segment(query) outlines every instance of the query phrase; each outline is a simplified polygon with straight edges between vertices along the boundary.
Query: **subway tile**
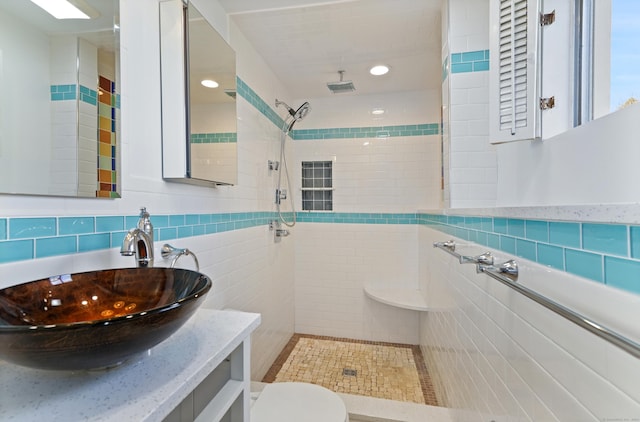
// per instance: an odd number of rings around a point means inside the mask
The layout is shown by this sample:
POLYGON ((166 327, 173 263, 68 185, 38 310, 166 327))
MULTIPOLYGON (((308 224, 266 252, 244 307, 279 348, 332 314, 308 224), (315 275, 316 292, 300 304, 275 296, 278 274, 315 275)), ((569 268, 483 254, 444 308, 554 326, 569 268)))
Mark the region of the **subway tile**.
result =
POLYGON ((623 259, 614 257, 606 256, 605 259, 605 284, 631 292, 640 294, 640 262, 627 259, 623 259))
POLYGON ((193 226, 183 226, 177 228, 177 237, 180 238, 189 237, 193 236, 194 228, 193 226))
POLYGON ((555 268, 560 270, 564 270, 564 252, 563 248, 541 243, 537 243, 537 261, 541 264, 555 268))
POLYGON ((200 215, 188 214, 185 217, 185 224, 188 225, 196 225, 200 223, 199 216, 200 215))
POLYGON ((173 215, 169 216, 169 226, 173 227, 186 225, 185 224, 185 216, 183 215, 173 215))
POLYGON ((472 72, 473 70, 473 64, 471 63, 452 63, 451 66, 451 72, 452 74, 461 73, 465 73, 472 72))
POLYGON ((44 238, 36 239, 36 258, 41 258, 45 257, 69 254, 77 252, 77 236, 64 236, 62 237, 44 238))
POLYGON ((495 233, 506 234, 508 233, 507 219, 505 218, 494 218, 494 222, 493 223, 494 229, 493 229, 495 233))
POLYGON ((110 235, 107 233, 99 233, 101 234, 96 234, 80 235, 78 238, 78 251, 83 252, 95 250, 106 249, 110 248, 110 235))
POLYGON ((518 219, 507 219, 507 233, 511 236, 525 238, 525 227, 524 220, 518 219))
POLYGON ((157 239, 162 241, 175 239, 177 236, 177 229, 174 227, 165 227, 160 229, 159 228, 159 233, 157 239))
POLYGON ((486 245, 490 247, 493 249, 500 249, 500 236, 495 234, 491 233, 487 235, 487 241, 488 245, 486 245))
POLYGON ((525 220, 525 226, 526 238, 543 242, 549 242, 549 223, 545 221, 525 220))
POLYGON ((486 61, 477 61, 473 63, 473 72, 486 71, 490 70, 490 63, 487 59, 486 61))
POLYGON ((576 275, 591 279, 596 281, 603 282, 603 272, 602 255, 571 249, 565 249, 565 263, 566 271, 576 275))
POLYGON ((9 221, 9 239, 34 238, 52 236, 56 236, 56 218, 52 217, 47 218, 11 218, 9 221))
POLYGON ((512 237, 506 236, 500 236, 500 249, 504 251, 513 255, 516 255, 516 239, 512 237))
POLYGON ((95 221, 93 217, 60 217, 58 220, 58 234, 61 235, 78 234, 95 233, 95 221))
POLYGON ((481 218, 481 230, 489 232, 492 232, 493 230, 493 218, 481 218))
POLYGON ((4 219, 0 219, 0 240, 4 240, 7 239, 7 220, 3 218, 4 219))
POLYGON ((585 249, 607 253, 616 255, 627 256, 627 226, 622 225, 583 223, 582 230, 583 248, 585 249))
POLYGON ((549 222, 549 242, 553 244, 578 248, 580 247, 580 223, 555 222, 549 222))
POLYGON ((464 62, 482 61, 485 60, 485 54, 483 49, 482 51, 478 51, 466 52, 462 53, 461 61, 464 62))
POLYGON ((121 231, 125 229, 124 222, 124 216, 96 216, 96 233, 106 232, 121 231))
POLYGON ((6 241, 0 242, 0 263, 4 263, 24 260, 33 259, 34 241, 30 239, 31 240, 24 240, 6 241))
POLYGON ((516 255, 535 262, 537 260, 536 247, 536 243, 531 241, 520 239, 516 239, 516 255))

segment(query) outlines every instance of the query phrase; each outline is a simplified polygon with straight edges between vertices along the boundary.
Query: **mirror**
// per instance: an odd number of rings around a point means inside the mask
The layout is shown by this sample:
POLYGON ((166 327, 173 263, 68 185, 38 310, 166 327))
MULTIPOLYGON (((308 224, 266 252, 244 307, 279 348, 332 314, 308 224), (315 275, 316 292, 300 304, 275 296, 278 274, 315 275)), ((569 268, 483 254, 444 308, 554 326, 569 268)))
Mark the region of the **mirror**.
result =
POLYGON ((84 0, 75 3, 91 19, 57 19, 30 1, 0 0, 0 193, 84 197, 119 198, 120 183, 119 136, 120 132, 119 51, 118 0, 84 0))
POLYGON ((163 135, 163 176, 165 180, 209 186, 222 185, 232 185, 237 183, 236 89, 236 65, 235 52, 191 3, 185 6, 181 0, 168 0, 160 3, 163 135), (176 98, 184 98, 184 103, 180 103, 176 98), (184 120, 174 117, 184 115, 184 120), (177 56, 183 60, 174 60, 177 56))

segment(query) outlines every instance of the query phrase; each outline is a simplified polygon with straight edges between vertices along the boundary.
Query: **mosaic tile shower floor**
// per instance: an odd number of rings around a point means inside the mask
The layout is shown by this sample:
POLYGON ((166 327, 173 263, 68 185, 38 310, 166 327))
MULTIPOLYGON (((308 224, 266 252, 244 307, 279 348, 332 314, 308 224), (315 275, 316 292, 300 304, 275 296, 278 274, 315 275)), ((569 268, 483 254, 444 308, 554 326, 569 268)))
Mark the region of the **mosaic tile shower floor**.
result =
POLYGON ((263 379, 266 383, 294 381, 317 384, 339 393, 344 393, 438 406, 436 395, 419 347, 411 345, 357 340, 298 334, 294 334, 263 379))

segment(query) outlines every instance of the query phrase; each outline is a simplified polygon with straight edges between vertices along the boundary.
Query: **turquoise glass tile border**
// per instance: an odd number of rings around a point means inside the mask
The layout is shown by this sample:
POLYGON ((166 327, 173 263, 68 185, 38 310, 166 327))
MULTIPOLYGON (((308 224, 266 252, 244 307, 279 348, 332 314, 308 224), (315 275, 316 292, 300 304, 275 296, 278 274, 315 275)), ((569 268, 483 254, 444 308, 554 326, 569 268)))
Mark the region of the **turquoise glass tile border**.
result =
MULTIPOLYGON (((440 134, 440 123, 425 123, 424 124, 366 127, 340 128, 309 129, 302 130, 291 130, 290 135, 293 140, 314 140, 337 139, 378 138, 400 137, 434 135, 440 134)), ((277 112, 243 81, 238 76, 237 81, 237 94, 246 100, 265 116, 269 120, 279 128, 283 127, 284 121, 277 112)))
POLYGON ((450 71, 452 74, 463 73, 487 71, 489 70, 489 50, 478 50, 469 52, 455 53, 451 54, 451 67, 450 71))
POLYGON ((77 93, 77 88, 75 84, 71 84, 67 85, 50 85, 50 101, 62 101, 75 100, 77 93))
MULTIPOLYGON (((0 231, 0 263, 4 263, 119 247, 128 229, 136 227, 139 216, 135 215, 127 216, 102 216, 11 218, 0 218, 0 226, 5 229, 0 231)), ((270 220, 277 218, 273 212, 243 212, 239 213, 201 214, 152 215, 155 240, 161 241, 224 232, 268 224, 270 220)))
POLYGON ((192 133, 189 141, 193 144, 200 144, 223 143, 237 143, 237 133, 233 132, 228 132, 226 133, 192 133))
MULTIPOLYGON (((331 212, 300 212, 296 214, 299 223, 410 225, 426 225, 449 235, 502 251, 548 266, 635 293, 640 293, 640 227, 621 224, 602 224, 477 216, 465 216, 413 213, 353 213, 331 212)), ((0 263, 4 263, 119 247, 127 229, 137 225, 138 215, 121 216, 33 217, 0 218, 0 263)), ((241 212, 237 213, 152 215, 155 239, 161 241, 218 233, 265 225, 278 216, 273 212, 241 212)), ((289 212, 285 218, 293 217, 289 212)))
POLYGON ((311 140, 334 139, 380 138, 437 135, 439 134, 439 124, 434 123, 428 124, 404 125, 369 127, 336 128, 292 130, 294 140, 311 140))
POLYGON ((450 216, 430 214, 418 214, 418 224, 427 225, 444 233, 512 254, 544 265, 635 293, 640 293, 640 226, 632 226, 621 224, 600 224, 581 222, 516 219, 497 217, 450 216))
MULTIPOLYGON (((66 85, 50 85, 50 101, 63 101, 76 100, 78 97, 76 85, 72 84, 66 85)), ((96 106, 98 94, 97 91, 84 86, 80 84, 79 91, 79 97, 80 101, 96 106)), ((117 98, 117 108, 119 108, 119 95, 117 98)))

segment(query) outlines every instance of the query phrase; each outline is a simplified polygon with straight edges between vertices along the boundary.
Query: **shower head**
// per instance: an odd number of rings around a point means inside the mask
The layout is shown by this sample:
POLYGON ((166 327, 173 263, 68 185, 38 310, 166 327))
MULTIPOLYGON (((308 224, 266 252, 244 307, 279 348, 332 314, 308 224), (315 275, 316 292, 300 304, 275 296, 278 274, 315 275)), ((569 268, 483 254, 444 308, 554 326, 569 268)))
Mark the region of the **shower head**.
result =
POLYGON ((327 83, 327 86, 332 93, 341 93, 354 91, 355 87, 352 81, 344 81, 343 78, 345 71, 343 70, 338 71, 340 77, 340 81, 327 83))
POLYGON ((275 103, 276 107, 281 105, 285 106, 289 114, 285 120, 286 123, 288 119, 292 119, 288 127, 288 131, 290 131, 295 123, 296 122, 303 119, 309 113, 310 109, 310 104, 307 102, 303 103, 297 110, 294 110, 284 102, 276 99, 275 103))
POLYGON ((307 102, 305 102, 296 110, 293 116, 296 121, 304 119, 309 112, 310 110, 310 104, 307 102))

